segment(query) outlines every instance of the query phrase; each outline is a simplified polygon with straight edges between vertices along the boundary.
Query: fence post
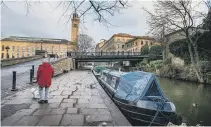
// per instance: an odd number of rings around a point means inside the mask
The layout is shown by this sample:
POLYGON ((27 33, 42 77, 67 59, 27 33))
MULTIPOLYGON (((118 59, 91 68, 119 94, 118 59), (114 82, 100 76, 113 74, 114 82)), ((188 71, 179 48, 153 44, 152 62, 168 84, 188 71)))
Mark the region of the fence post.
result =
POLYGON ((34 78, 34 65, 32 65, 32 78, 34 78))
POLYGON ((11 91, 17 91, 16 86, 16 71, 13 71, 13 78, 12 87, 11 91))
POLYGON ((33 77, 32 79, 33 71, 34 70, 30 69, 30 84, 32 84, 32 81, 33 77))

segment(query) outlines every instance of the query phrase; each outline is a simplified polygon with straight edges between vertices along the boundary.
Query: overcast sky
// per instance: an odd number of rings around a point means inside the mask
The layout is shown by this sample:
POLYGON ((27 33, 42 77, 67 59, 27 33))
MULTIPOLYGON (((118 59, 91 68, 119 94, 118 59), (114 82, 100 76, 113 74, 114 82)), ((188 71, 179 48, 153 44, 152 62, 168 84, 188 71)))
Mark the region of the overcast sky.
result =
MULTIPOLYGON (((32 37, 55 38, 66 39, 70 40, 71 28, 71 22, 65 24, 67 19, 63 18, 59 20, 64 10, 60 7, 55 10, 54 9, 58 3, 58 2, 53 1, 48 3, 44 2, 34 5, 30 9, 28 14, 26 17, 26 5, 22 2, 5 2, 9 9, 5 6, 1 4, 1 32, 2 38, 12 36, 24 36, 32 37)), ((134 6, 124 11, 120 14, 116 14, 112 17, 109 17, 109 21, 117 27, 110 27, 109 29, 98 22, 93 22, 93 18, 90 16, 86 16, 86 23, 80 26, 80 33, 85 33, 92 37, 97 44, 102 38, 109 39, 113 34, 118 33, 126 33, 134 35, 140 35, 138 36, 146 35, 148 31, 148 27, 146 21, 146 13, 142 9, 143 6, 149 10, 153 10, 153 1, 144 1, 140 0, 138 1, 131 1, 131 5, 134 6)))

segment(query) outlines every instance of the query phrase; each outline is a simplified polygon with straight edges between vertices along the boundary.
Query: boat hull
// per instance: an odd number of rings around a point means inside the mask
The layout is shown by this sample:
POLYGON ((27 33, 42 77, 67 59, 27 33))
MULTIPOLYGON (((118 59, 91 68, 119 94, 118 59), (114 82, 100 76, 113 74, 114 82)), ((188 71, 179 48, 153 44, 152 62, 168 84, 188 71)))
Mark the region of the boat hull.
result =
POLYGON ((143 108, 138 107, 134 105, 130 104, 126 100, 120 99, 114 96, 114 91, 109 88, 107 84, 105 84, 105 82, 100 79, 99 78, 99 82, 103 88, 111 98, 114 102, 119 108, 124 115, 130 122, 133 126, 150 126, 148 125, 155 126, 165 126, 169 123, 170 119, 169 120, 170 116, 176 114, 173 112, 166 112, 162 111, 160 114, 159 112, 156 118, 154 118, 154 117, 157 111, 158 110, 154 110, 143 108), (153 123, 152 121, 153 119, 153 123))

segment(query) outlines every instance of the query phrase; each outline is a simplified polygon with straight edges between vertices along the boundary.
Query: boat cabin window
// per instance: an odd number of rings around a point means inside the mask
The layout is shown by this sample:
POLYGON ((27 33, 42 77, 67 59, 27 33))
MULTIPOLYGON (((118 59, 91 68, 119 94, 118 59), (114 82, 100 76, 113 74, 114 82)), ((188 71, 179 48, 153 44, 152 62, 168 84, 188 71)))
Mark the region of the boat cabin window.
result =
POLYGON ((161 94, 159 90, 155 81, 156 80, 153 80, 145 96, 161 96, 161 94))
POLYGON ((118 76, 116 79, 115 89, 117 89, 120 79, 118 76))
POLYGON ((106 82, 110 85, 111 84, 112 76, 113 75, 108 74, 107 77, 107 81, 106 82))
POLYGON ((113 76, 112 79, 111 83, 111 87, 115 88, 116 84, 116 81, 117 77, 113 76))

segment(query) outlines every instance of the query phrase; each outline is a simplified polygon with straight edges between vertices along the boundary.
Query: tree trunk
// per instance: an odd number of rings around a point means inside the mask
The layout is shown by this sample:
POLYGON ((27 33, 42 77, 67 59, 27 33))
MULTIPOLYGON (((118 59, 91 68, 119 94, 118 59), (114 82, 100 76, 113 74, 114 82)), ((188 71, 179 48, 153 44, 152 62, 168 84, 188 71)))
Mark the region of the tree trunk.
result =
POLYGON ((197 68, 196 62, 195 62, 193 54, 192 48, 190 43, 188 43, 188 49, 190 54, 191 62, 191 63, 193 67, 194 72, 195 72, 198 79, 200 83, 203 83, 204 82, 203 77, 204 76, 200 75, 199 70, 197 68))

